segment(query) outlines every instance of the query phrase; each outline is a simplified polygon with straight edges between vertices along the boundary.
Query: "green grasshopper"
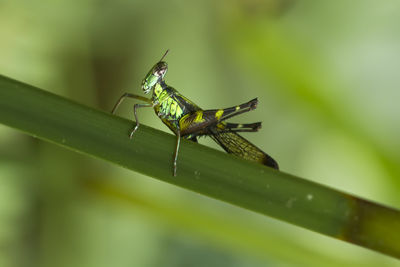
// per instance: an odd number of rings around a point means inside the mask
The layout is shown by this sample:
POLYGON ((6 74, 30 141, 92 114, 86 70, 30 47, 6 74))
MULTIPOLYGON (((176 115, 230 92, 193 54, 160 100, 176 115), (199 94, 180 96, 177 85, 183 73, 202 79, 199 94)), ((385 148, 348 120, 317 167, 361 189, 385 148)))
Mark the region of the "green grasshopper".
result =
POLYGON ((132 138, 140 125, 137 114, 137 109, 147 107, 152 107, 159 118, 175 133, 177 140, 173 160, 173 175, 176 176, 177 168, 177 160, 181 138, 197 142, 198 137, 205 136, 209 136, 223 148, 227 152, 238 156, 245 159, 261 163, 272 168, 279 169, 277 162, 272 158, 247 140, 238 134, 238 132, 257 132, 261 127, 261 122, 247 124, 227 123, 225 120, 256 108, 258 102, 257 98, 243 104, 229 108, 221 109, 204 110, 187 98, 182 95, 175 89, 166 84, 164 78, 168 69, 167 63, 163 60, 169 51, 168 49, 161 59, 151 69, 145 77, 141 86, 144 93, 149 94, 152 90, 152 95, 151 99, 137 95, 128 93, 123 94, 119 99, 112 110, 113 115, 118 107, 125 98, 132 98, 146 102, 134 105, 134 113, 136 124, 128 136, 132 138))

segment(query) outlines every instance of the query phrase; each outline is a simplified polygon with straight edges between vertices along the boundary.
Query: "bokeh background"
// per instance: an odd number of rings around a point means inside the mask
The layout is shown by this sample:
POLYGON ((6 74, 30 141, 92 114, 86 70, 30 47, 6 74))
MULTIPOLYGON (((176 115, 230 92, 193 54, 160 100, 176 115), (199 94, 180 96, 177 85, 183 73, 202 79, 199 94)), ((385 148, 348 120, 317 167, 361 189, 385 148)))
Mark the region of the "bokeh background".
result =
MULTIPOLYGON (((245 134, 247 138, 278 160, 281 170, 354 194, 395 207, 400 208, 400 120, 399 116, 400 82, 400 2, 395 0, 377 1, 372 0, 304 1, 295 0, 169 1, 119 0, 115 1, 11 0, 0 2, 0 73, 73 100, 109 112, 119 96, 126 91, 140 94, 140 83, 145 74, 168 48, 169 70, 165 81, 204 108, 228 107, 259 97, 258 109, 234 120, 244 122, 263 121, 261 132, 245 134)), ((0 124, 0 266, 302 266, 397 266, 399 262, 388 257, 211 199, 36 139, 0 124), (86 181, 96 181, 103 185, 93 187, 86 181)), ((140 117, 143 123, 164 131, 169 131, 150 110, 140 110, 140 117)), ((132 119, 132 102, 123 104, 119 115, 132 119)), ((201 143, 218 148, 210 140, 201 143)))

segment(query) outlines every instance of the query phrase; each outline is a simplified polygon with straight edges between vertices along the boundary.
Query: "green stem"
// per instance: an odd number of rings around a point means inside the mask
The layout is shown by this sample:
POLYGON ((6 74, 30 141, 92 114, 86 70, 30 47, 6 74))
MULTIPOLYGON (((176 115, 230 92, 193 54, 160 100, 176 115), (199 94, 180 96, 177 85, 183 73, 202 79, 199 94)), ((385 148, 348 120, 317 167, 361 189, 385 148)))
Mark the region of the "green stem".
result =
POLYGON ((134 123, 130 121, 78 104, 66 99, 5 77, 0 76, 0 122, 23 131, 29 134, 82 153, 106 160, 124 167, 147 175, 269 216, 333 237, 400 258, 400 212, 394 209, 349 195, 327 187, 251 162, 246 161, 224 153, 183 139, 178 162, 178 177, 172 177, 172 156, 176 137, 142 125, 131 141, 127 136, 134 123))

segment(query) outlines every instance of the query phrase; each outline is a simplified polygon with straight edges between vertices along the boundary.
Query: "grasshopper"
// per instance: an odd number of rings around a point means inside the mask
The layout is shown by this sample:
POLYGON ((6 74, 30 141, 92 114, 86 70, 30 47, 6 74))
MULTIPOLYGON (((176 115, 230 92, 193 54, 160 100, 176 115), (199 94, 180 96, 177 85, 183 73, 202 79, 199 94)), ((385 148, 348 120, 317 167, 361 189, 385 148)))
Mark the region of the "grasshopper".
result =
POLYGON ((176 136, 176 145, 173 157, 173 175, 176 176, 177 170, 177 160, 181 138, 197 142, 199 137, 204 136, 209 136, 223 148, 227 152, 238 156, 245 159, 261 163, 272 168, 279 169, 277 162, 267 154, 238 134, 238 132, 257 132, 261 127, 261 122, 247 124, 229 123, 225 122, 225 120, 243 113, 253 110, 257 107, 258 102, 257 98, 253 99, 246 103, 240 105, 222 109, 218 109, 204 110, 202 109, 171 86, 167 85, 164 78, 168 69, 167 63, 163 60, 169 51, 168 49, 160 60, 153 66, 143 80, 141 87, 145 94, 152 92, 151 98, 148 98, 134 94, 129 93, 125 93, 119 98, 112 111, 113 115, 121 103, 127 98, 133 98, 141 101, 145 103, 134 104, 134 116, 136 121, 136 125, 130 132, 129 137, 132 138, 140 125, 137 114, 137 109, 147 107, 153 108, 156 114, 162 121, 176 136))

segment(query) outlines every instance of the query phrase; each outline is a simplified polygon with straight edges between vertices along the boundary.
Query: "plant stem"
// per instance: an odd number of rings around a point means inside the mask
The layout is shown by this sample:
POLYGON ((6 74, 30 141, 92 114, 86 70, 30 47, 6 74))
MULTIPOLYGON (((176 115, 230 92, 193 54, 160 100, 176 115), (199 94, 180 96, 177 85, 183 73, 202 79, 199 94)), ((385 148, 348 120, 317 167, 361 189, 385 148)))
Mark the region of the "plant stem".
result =
POLYGON ((0 76, 0 122, 39 138, 94 157, 100 158, 141 173, 247 209, 251 210, 333 237, 400 258, 400 211, 349 195, 313 182, 271 169, 263 165, 247 161, 183 139, 178 160, 178 177, 172 177, 172 156, 175 143, 175 136, 141 125, 131 141, 128 137, 129 130, 133 127, 133 122, 73 102, 66 99, 5 77, 0 76))

